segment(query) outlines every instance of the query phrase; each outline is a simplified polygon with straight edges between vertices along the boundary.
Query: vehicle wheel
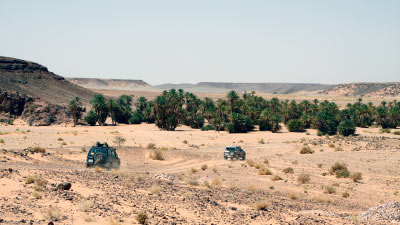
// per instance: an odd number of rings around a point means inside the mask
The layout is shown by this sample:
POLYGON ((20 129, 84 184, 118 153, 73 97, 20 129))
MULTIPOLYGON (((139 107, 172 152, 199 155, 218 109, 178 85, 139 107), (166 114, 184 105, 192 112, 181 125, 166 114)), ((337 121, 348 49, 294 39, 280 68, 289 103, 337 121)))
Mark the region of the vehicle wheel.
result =
POLYGON ((243 155, 242 158, 242 160, 245 160, 246 159, 246 155, 243 155))
POLYGON ((224 158, 226 161, 228 159, 225 155, 224 158))

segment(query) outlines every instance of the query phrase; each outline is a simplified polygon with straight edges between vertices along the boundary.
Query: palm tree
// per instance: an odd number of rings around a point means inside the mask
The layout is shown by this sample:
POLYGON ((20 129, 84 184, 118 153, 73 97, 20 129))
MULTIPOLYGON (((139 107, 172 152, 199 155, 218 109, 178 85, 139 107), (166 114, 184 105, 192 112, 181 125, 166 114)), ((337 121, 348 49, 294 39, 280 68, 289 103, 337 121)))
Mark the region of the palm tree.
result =
POLYGON ((236 113, 235 105, 236 107, 236 103, 239 98, 238 94, 235 91, 231 90, 233 91, 229 91, 227 95, 227 101, 228 99, 230 114, 232 115, 235 111, 236 113))
POLYGON ((109 99, 107 105, 109 114, 112 120, 112 124, 115 125, 116 125, 116 115, 120 110, 119 111, 119 106, 116 101, 112 100, 114 99, 109 99))
POLYGON ((82 110, 82 105, 79 97, 77 97, 71 101, 68 106, 70 112, 71 112, 73 119, 73 126, 75 127, 82 115, 83 109, 82 110))
POLYGON ((97 116, 97 120, 99 124, 99 125, 103 125, 107 117, 108 110, 105 98, 102 94, 97 94, 92 98, 91 103, 97 116))

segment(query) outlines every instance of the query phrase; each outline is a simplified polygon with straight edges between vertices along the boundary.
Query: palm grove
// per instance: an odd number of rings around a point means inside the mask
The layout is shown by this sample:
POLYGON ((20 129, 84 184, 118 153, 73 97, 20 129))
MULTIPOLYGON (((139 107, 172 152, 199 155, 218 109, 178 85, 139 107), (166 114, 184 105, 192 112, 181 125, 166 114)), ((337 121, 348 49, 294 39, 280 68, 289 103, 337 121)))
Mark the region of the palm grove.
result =
MULTIPOLYGON (((371 103, 364 104, 361 98, 353 104, 349 103, 346 108, 341 110, 334 102, 324 101, 320 102, 316 99, 311 102, 306 100, 300 102, 285 100, 281 101, 277 97, 269 100, 256 96, 254 92, 244 93, 241 97, 234 91, 230 91, 224 99, 214 100, 210 98, 200 99, 192 93, 173 89, 163 93, 150 101, 143 97, 138 97, 132 109, 132 96, 123 95, 116 99, 107 99, 101 94, 95 95, 91 101, 92 108, 84 118, 87 124, 94 126, 95 124, 104 125, 107 117, 111 117, 113 126, 119 123, 130 124, 153 123, 162 130, 174 131, 178 125, 186 125, 196 129, 206 130, 227 131, 231 133, 244 133, 252 131, 257 127, 262 131, 278 132, 281 128, 281 124, 285 124, 290 132, 300 132, 310 128, 317 129, 319 135, 333 135, 338 133, 344 136, 355 134, 356 127, 368 127, 376 124, 384 128, 397 128, 400 124, 400 103, 396 101, 390 102, 383 101, 379 106, 375 106, 371 103)), ((69 107, 75 126, 82 115, 82 107, 78 97, 70 102, 69 107)))

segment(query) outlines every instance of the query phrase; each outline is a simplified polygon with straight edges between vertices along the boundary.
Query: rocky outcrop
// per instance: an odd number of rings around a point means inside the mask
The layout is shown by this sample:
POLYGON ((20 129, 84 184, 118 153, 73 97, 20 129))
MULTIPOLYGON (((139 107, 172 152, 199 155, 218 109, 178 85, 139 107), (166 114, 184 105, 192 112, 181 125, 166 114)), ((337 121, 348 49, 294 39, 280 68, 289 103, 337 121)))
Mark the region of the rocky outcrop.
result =
POLYGON ((355 96, 378 97, 400 97, 400 82, 396 82, 394 83, 353 83, 343 84, 337 85, 329 89, 318 92, 321 94, 335 96, 355 96))
POLYGON ((39 98, 47 102, 54 104, 66 104, 76 97, 80 97, 81 101, 85 104, 89 104, 91 98, 94 94, 94 92, 71 83, 62 77, 51 72, 46 67, 36 63, 18 59, 0 56, 0 88, 12 92, 17 92, 23 95, 27 95, 35 98, 39 98))
POLYGON ((11 121, 19 117, 25 121, 30 125, 35 126, 49 126, 47 125, 66 123, 70 121, 67 108, 63 106, 48 103, 39 99, 35 99, 31 97, 14 92, 10 92, 0 89, 0 121, 11 121))
POLYGON ((113 90, 123 90, 127 91, 134 90, 149 90, 153 88, 147 83, 142 80, 119 79, 114 79, 92 78, 66 78, 68 81, 72 83, 88 89, 92 89, 113 90))

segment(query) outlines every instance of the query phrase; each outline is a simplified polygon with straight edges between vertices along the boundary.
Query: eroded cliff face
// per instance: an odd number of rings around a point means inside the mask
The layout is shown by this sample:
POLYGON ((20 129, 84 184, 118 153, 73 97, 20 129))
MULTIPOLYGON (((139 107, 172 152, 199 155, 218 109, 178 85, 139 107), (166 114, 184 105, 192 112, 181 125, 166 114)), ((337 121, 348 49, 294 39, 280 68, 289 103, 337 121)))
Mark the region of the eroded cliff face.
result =
POLYGON ((11 92, 4 90, 0 89, 0 121, 6 122, 11 121, 19 117, 30 125, 35 126, 49 126, 47 125, 66 123, 70 121, 69 113, 66 107, 53 104, 45 102, 39 99, 37 99, 24 95, 22 95, 16 92, 11 92))

